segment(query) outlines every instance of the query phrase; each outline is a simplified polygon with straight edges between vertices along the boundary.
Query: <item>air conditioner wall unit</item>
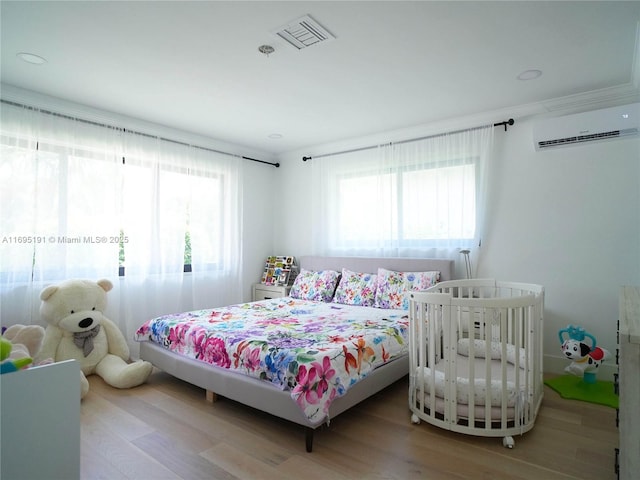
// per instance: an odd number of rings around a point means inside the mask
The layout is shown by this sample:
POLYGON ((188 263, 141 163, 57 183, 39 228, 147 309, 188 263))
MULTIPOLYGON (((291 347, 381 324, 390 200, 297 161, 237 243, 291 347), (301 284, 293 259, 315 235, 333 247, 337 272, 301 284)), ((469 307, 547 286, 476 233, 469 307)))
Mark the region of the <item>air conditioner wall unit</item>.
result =
POLYGON ((534 148, 539 151, 566 146, 578 145, 588 143, 640 135, 640 102, 628 105, 608 108, 581 113, 540 120, 533 125, 534 148))

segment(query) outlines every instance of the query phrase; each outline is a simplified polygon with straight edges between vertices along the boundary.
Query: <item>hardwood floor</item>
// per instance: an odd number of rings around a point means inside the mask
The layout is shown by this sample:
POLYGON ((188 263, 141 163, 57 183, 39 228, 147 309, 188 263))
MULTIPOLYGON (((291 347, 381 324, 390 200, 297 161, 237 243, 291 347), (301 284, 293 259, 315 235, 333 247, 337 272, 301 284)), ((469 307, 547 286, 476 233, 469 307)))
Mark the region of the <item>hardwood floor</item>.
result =
POLYGON ((614 479, 614 447, 619 446, 614 409, 561 398, 546 386, 544 401, 533 430, 515 439, 515 448, 503 448, 500 438, 473 437, 449 432, 427 424, 411 425, 407 401, 408 380, 403 379, 338 417, 315 434, 313 453, 305 452, 303 428, 223 398, 212 404, 205 402, 205 391, 155 370, 147 384, 129 391, 110 388, 96 375, 89 377, 91 390, 81 405, 81 478, 113 480, 206 479, 394 479, 614 479))

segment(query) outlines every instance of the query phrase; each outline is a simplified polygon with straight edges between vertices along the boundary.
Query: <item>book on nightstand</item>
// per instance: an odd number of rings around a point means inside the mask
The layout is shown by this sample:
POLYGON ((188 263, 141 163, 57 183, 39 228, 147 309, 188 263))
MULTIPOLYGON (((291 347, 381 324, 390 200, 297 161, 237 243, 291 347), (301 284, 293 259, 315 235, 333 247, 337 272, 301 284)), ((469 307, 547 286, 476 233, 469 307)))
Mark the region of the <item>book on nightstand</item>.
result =
POLYGON ((261 280, 261 284, 265 285, 282 286, 291 285, 297 274, 297 267, 295 264, 295 258, 292 256, 269 256, 266 260, 261 280))

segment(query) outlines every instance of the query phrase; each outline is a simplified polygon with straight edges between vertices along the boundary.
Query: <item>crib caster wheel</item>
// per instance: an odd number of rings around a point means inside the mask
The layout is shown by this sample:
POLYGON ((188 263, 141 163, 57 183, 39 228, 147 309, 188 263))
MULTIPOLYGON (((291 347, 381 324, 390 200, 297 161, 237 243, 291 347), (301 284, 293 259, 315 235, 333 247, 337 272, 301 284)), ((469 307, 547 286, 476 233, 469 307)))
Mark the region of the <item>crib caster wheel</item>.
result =
POLYGON ((507 448, 511 449, 513 448, 515 443, 513 437, 509 436, 503 438, 503 446, 507 448))
POLYGON ((411 418, 411 422, 414 424, 420 424, 420 420, 418 416, 416 414, 412 414, 411 418))

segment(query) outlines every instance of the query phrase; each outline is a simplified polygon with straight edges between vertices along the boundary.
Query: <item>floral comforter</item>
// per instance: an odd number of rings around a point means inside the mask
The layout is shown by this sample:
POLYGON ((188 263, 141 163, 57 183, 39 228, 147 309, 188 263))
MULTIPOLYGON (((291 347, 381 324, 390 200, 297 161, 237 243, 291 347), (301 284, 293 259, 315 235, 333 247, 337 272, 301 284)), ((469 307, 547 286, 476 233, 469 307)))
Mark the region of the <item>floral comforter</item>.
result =
POLYGON ((325 418, 333 399, 345 394, 348 389, 376 367, 408 352, 408 316, 406 311, 308 301, 284 297, 212 309, 195 311, 163 316, 147 321, 136 331, 136 341, 153 341, 176 353, 226 369, 271 382, 280 388, 290 390, 292 397, 311 421, 325 418))

